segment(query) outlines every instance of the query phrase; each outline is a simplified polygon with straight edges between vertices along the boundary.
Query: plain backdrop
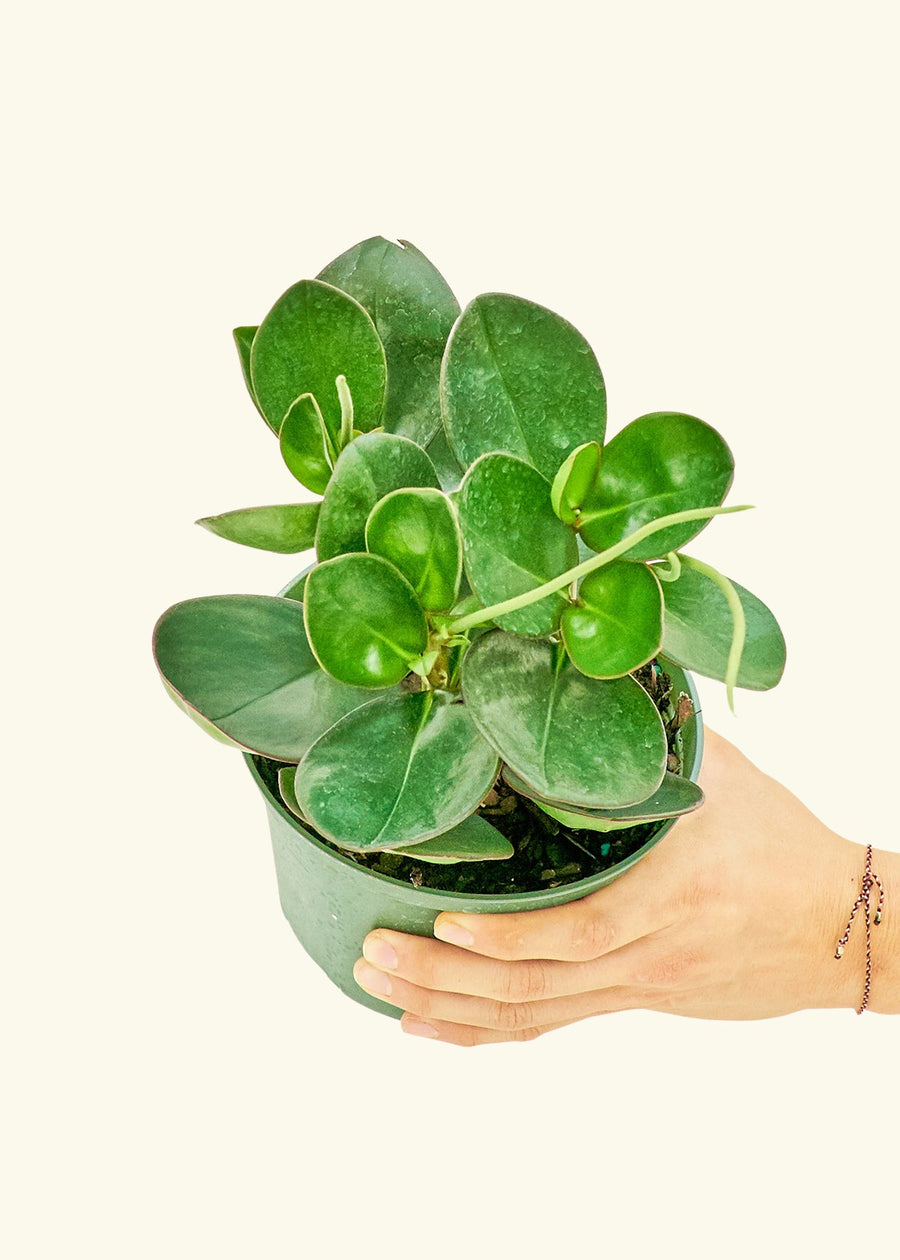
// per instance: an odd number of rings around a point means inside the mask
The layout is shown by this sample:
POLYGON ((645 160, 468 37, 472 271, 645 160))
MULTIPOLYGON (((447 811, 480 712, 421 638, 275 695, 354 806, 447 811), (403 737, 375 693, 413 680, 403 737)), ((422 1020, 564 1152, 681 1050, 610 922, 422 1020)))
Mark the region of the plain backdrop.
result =
POLYGON ((694 550, 761 595, 778 614, 790 645, 784 684, 768 695, 740 693, 734 719, 717 684, 701 683, 705 717, 845 836, 897 850, 896 508, 898 476, 897 7, 890 3, 490 3, 107 3, 21 5, 5 22, 4 376, 4 813, 2 888, 3 1239, 10 1258, 521 1256, 561 1255, 842 1257, 893 1245, 900 1019, 816 1011, 758 1024, 698 1023, 639 1011, 581 1024, 530 1044, 465 1051, 402 1036, 396 1024, 345 1000, 305 956, 280 914, 262 806, 238 756, 206 739, 164 696, 149 655, 150 628, 164 607, 192 594, 277 590, 303 562, 232 546, 192 526, 196 516, 294 497, 296 488, 244 392, 229 330, 259 320, 282 290, 373 233, 412 240, 438 264, 463 302, 484 290, 512 291, 560 311, 592 341, 608 381, 611 432, 650 409, 691 411, 720 428, 737 457, 733 499, 757 510, 714 522, 694 550))

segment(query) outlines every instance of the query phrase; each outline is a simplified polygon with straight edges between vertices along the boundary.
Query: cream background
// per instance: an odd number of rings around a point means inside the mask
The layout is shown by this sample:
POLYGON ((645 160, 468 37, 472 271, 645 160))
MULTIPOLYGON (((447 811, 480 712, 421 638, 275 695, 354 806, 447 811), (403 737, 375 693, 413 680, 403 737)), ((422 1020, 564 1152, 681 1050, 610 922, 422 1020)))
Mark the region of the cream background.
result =
POLYGON ((664 407, 697 413, 721 429, 737 455, 735 502, 749 499, 759 510, 715 522, 695 549, 767 599, 784 623, 791 658, 783 686, 765 697, 741 693, 734 721, 716 684, 703 685, 706 717, 845 835, 900 849, 896 810, 897 291, 897 8, 892 3, 622 4, 277 4, 158 3, 145 7, 89 1, 21 6, 7 21, 3 93, 8 135, 4 302, 5 764, 2 933, 4 1240, 9 1257, 257 1257, 426 1255, 842 1256, 895 1246, 900 1020, 821 1011, 754 1025, 702 1024, 639 1012, 585 1023, 532 1044, 465 1052, 401 1036, 396 1025, 343 1000, 305 957, 280 915, 262 808, 237 757, 201 736, 164 697, 149 656, 150 627, 164 606, 197 593, 276 590, 300 563, 231 546, 190 525, 198 515, 291 497, 295 487, 243 391, 229 329, 258 320, 283 289, 371 233, 409 238, 434 259, 464 302, 485 289, 518 292, 565 314, 594 344, 608 381, 612 432, 637 414, 664 407))

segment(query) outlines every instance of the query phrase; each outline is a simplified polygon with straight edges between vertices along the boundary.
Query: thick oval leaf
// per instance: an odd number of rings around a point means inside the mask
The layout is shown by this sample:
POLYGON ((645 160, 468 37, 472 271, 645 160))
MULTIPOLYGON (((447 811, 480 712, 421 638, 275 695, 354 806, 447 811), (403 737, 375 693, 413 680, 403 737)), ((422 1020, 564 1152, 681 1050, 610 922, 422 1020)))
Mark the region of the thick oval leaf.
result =
POLYGON ((297 817, 306 822, 296 798, 294 783, 296 769, 296 765, 287 765, 279 768, 277 775, 279 791, 282 801, 287 809, 297 817))
POLYGON ((564 609, 560 624, 563 640, 571 660, 582 673, 597 679, 621 677, 633 671, 653 658, 660 649, 663 631, 663 609, 660 583, 653 570, 643 564, 624 561, 615 561, 587 575, 580 584, 578 601, 564 609))
POLYGON ((385 430, 405 436, 424 446, 432 439, 440 424, 440 366, 446 341, 460 308, 447 283, 430 261, 413 244, 374 237, 358 244, 333 261, 320 273, 319 278, 353 296, 371 315, 384 347, 387 362, 388 384, 384 416, 385 430))
POLYGON ((407 848, 392 849, 392 851, 414 859, 437 864, 451 864, 463 861, 505 860, 514 855, 513 845, 494 827, 479 815, 473 813, 454 827, 438 836, 407 848))
POLYGON ((177 604, 162 615, 154 631, 154 655, 162 676, 185 711, 196 713, 242 748, 283 761, 298 761, 319 736, 345 714, 371 700, 371 693, 338 683, 320 668, 308 644, 301 605, 293 600, 257 595, 228 595, 194 599, 177 604))
MULTIPOLYGON (((724 682, 732 637, 733 626, 725 595, 707 576, 685 564, 677 581, 666 582, 663 645, 663 653, 681 667, 724 682)), ((746 639, 736 682, 739 687, 754 690, 768 690, 779 682, 785 666, 786 650, 783 634, 773 614, 761 600, 737 583, 733 583, 746 617, 746 639)))
POLYGON ((346 377, 354 404, 354 422, 358 430, 367 431, 381 423, 386 385, 386 369, 384 351, 374 325, 367 312, 353 298, 330 285, 307 279, 287 290, 264 319, 253 340, 250 357, 252 386, 260 407, 271 428, 278 434, 290 405, 301 395, 312 392, 319 404, 332 440, 336 443, 341 429, 341 406, 335 382, 339 375, 346 377))
POLYGON ((264 506, 241 509, 218 515, 200 519, 195 523, 223 538, 248 546, 279 553, 297 553, 314 546, 320 505, 315 503, 264 506))
POLYGON ((488 293, 474 299, 455 325, 447 345, 442 372, 442 400, 444 424, 451 447, 460 463, 467 466, 485 452, 506 451, 528 462, 550 480, 572 448, 589 441, 604 442, 607 403, 602 373, 591 348, 578 331, 560 316, 530 301, 506 294, 488 293))
POLYGON ((499 769, 496 753, 479 733, 465 707, 444 693, 395 693, 379 698, 334 726, 315 743, 299 765, 294 785, 301 810, 324 836, 348 848, 360 850, 402 848, 441 834, 471 815, 494 782, 499 769))
POLYGON ((594 492, 599 474, 601 458, 601 446, 596 442, 589 442, 577 448, 562 463, 553 481, 551 489, 551 501, 554 511, 565 524, 574 525, 578 522, 585 500, 594 492))
POLYGON ((304 598, 306 627, 313 652, 324 669, 341 682, 352 686, 382 688, 397 684, 410 670, 412 661, 424 652, 429 638, 425 614, 410 584, 389 562, 378 556, 359 553, 341 556, 316 566, 307 577, 304 598))
POLYGON ((399 489, 386 496, 373 508, 367 522, 365 535, 367 550, 388 560, 407 578, 424 608, 431 611, 449 610, 455 602, 459 589, 462 565, 461 541, 454 507, 443 493, 434 489, 399 489))
POLYGON ((286 414, 279 433, 279 445, 284 462, 293 475, 305 486, 317 494, 323 494, 331 476, 333 464, 333 450, 321 411, 313 394, 307 393, 294 400, 286 414))
POLYGON ((652 700, 632 677, 603 681, 587 678, 574 668, 560 645, 493 631, 477 639, 463 660, 462 679, 464 699, 478 727, 511 767, 544 797, 592 808, 611 808, 643 801, 661 784, 665 772, 667 745, 662 720, 652 700))
POLYGON ((365 551, 365 526, 371 510, 384 496, 397 489, 412 487, 439 488, 437 474, 426 453, 411 440, 395 435, 372 433, 358 437, 343 450, 337 462, 323 500, 316 538, 318 558, 324 561, 343 553, 365 551))
POLYGON ((435 468, 441 488, 446 492, 451 492, 457 490, 465 471, 458 463, 450 448, 443 428, 439 428, 435 436, 427 446, 427 452, 435 468))
POLYGON ((233 337, 239 355, 244 383, 257 410, 263 415, 255 394, 252 382, 250 366, 250 353, 253 339, 257 330, 257 326, 243 326, 233 329, 233 337))
MULTIPOLYGON (((695 417, 679 413, 651 413, 628 424, 604 449, 597 484, 585 501, 578 525, 583 538, 594 551, 602 551, 651 521, 675 512, 720 505, 733 479, 733 459, 727 444, 713 428, 695 417)), ((629 551, 628 558, 645 560, 661 557, 676 550, 702 530, 707 522, 687 522, 658 532, 629 551)))
POLYGON ((550 815, 570 827, 601 831, 615 830, 644 823, 682 815, 696 810, 703 803, 704 795, 698 785, 689 779, 667 772, 657 790, 643 802, 615 809, 587 809, 543 797, 509 767, 505 765, 502 772, 505 780, 515 791, 533 800, 550 815))
MULTIPOLYGON (((578 561, 576 536, 553 512, 548 481, 526 461, 498 452, 480 457, 468 472, 459 491, 458 506, 466 570, 471 587, 485 608, 533 589, 573 567, 578 561)), ((567 598, 563 591, 496 619, 501 627, 521 635, 544 635, 554 631, 567 598)))

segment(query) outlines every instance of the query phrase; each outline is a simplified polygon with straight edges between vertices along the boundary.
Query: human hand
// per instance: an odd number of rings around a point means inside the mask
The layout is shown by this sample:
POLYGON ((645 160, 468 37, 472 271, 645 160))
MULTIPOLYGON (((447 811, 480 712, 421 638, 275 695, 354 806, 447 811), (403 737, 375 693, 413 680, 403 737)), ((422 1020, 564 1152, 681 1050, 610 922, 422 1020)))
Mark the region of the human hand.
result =
MULTIPOLYGON (((761 772, 728 742, 707 728, 701 783, 707 798, 700 810, 680 820, 660 844, 612 885, 564 906, 519 913, 439 915, 434 940, 382 929, 369 933, 354 972, 360 987, 403 1009, 403 1031, 462 1045, 530 1039, 589 1016, 639 1008, 710 1019, 760 1019, 813 1007, 857 1007, 861 997, 865 966, 865 927, 853 932, 840 964, 834 960, 835 946, 860 887, 865 850, 830 831, 781 785, 761 772)), ((873 970, 871 1009, 897 1009, 896 972, 882 962, 884 1003, 878 1004, 878 969, 873 970)), ((876 867, 885 883, 897 884, 899 855, 878 854, 876 867)), ((879 926, 872 960, 884 959, 889 934, 879 926)))

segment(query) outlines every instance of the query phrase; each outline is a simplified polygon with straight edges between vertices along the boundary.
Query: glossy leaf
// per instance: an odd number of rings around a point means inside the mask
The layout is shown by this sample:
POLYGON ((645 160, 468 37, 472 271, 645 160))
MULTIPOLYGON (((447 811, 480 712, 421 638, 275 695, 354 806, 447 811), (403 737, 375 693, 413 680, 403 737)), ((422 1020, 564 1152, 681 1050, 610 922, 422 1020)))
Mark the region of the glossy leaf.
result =
POLYGON ((444 692, 393 693, 377 699, 331 728, 314 744, 298 767, 295 783, 299 807, 321 833, 346 848, 365 850, 403 847, 440 835, 472 814, 494 782, 499 768, 497 755, 479 733, 465 707, 444 692))
POLYGON ((287 765, 279 768, 277 775, 279 791, 282 801, 286 808, 297 817, 306 822, 296 798, 294 783, 296 769, 296 765, 287 765))
POLYGON ((342 683, 358 687, 383 688, 396 684, 410 671, 413 660, 426 651, 428 631, 423 609, 408 581, 392 564, 380 557, 361 553, 344 555, 318 565, 307 576, 304 600, 306 627, 312 649, 323 668, 342 683))
POLYGON ((606 398, 602 374, 591 347, 571 324, 547 309, 520 297, 491 292, 473 299, 453 328, 445 353, 442 377, 443 425, 458 461, 466 467, 486 452, 505 451, 523 458, 550 480, 572 448, 588 441, 603 442, 606 419, 606 398))
POLYGON ((340 455, 323 499, 316 540, 318 558, 324 561, 343 553, 365 550, 365 526, 371 510, 384 496, 397 489, 413 487, 439 488, 437 474, 427 455, 418 445, 403 437, 381 433, 370 433, 357 438, 340 455))
POLYGON ((602 831, 616 830, 646 822, 678 816, 694 811, 703 803, 704 794, 697 784, 687 778, 667 772, 661 784, 651 796, 639 803, 615 809, 587 809, 543 797, 506 765, 503 769, 503 778, 515 791, 533 800, 552 817, 572 828, 602 831))
POLYGON ((454 827, 438 836, 407 848, 391 850, 407 857, 437 864, 453 864, 460 861, 504 860, 514 856, 513 845, 493 826, 478 814, 472 814, 454 827))
POLYGON ((584 502, 595 490, 599 474, 601 459, 601 446, 596 442, 589 442, 575 449, 562 463, 553 481, 551 489, 551 501, 554 511, 563 522, 570 525, 576 524, 580 516, 584 502))
POLYGON ((667 755, 666 737, 659 713, 644 689, 630 676, 605 682, 588 678, 574 668, 561 645, 494 631, 480 637, 467 652, 462 669, 463 696, 475 722, 510 767, 545 797, 592 808, 609 808, 632 804, 647 798, 662 783, 667 755))
MULTIPOLYGON (((685 563, 677 580, 666 583, 663 647, 664 654, 682 667, 724 682, 733 629, 731 615, 723 592, 713 581, 685 563)), ((768 690, 779 682, 785 666, 786 648, 782 632, 771 610, 752 593, 733 582, 746 617, 746 639, 736 682, 739 687, 754 690, 768 690)))
POLYGON ((200 716, 200 725, 210 724, 242 748, 283 761, 298 761, 322 732, 347 713, 371 699, 371 694, 337 682, 320 668, 307 642, 302 605, 289 599, 256 595, 228 595, 194 599, 177 604, 161 616, 154 632, 154 652, 160 673, 184 710, 200 716))
POLYGON ((251 507, 200 519, 196 523, 220 537, 251 547, 279 553, 297 553, 314 546, 320 504, 306 503, 251 507))
POLYGON ((435 468, 441 488, 446 492, 455 491, 459 486, 465 471, 458 463, 448 443, 445 431, 441 427, 427 447, 427 452, 435 468))
POLYGON ((250 364, 250 354, 252 342, 257 330, 257 326, 243 326, 233 329, 233 336, 240 360, 244 383, 255 406, 262 416, 252 383, 250 364))
POLYGON ((365 432, 381 423, 386 385, 386 367, 383 347, 369 315, 355 299, 328 284, 306 279, 287 290, 266 316, 253 339, 250 358, 252 384, 261 409, 270 426, 278 434, 290 405, 302 394, 313 393, 320 407, 333 442, 337 443, 341 422, 341 407, 335 382, 339 374, 346 377, 353 398, 356 428, 365 432))
MULTIPOLYGON (((552 509, 549 484, 543 476, 523 460, 501 453, 484 455, 469 469, 458 494, 458 510, 463 537, 465 566, 471 587, 485 608, 535 588, 577 564, 577 546, 574 532, 560 521, 552 509)), ((496 619, 503 628, 524 635, 544 635, 554 631, 567 598, 563 591, 496 619)))
POLYGON ((447 283, 430 261, 412 244, 375 237, 359 243, 328 265, 318 277, 354 297, 370 313, 385 349, 388 383, 384 417, 385 430, 405 436, 424 446, 432 439, 440 424, 440 367, 445 344, 460 308, 447 283))
POLYGON ((280 597, 292 600, 302 602, 304 597, 306 581, 309 571, 305 571, 280 592, 280 597))
MULTIPOLYGON (((584 541, 595 551, 602 551, 651 521, 668 514, 721 504, 733 480, 733 461, 731 452, 719 434, 703 421, 680 413, 651 413, 632 422, 605 446, 597 484, 584 503, 579 526, 584 541)), ((661 557, 677 549, 703 529, 707 521, 683 523, 658 532, 629 550, 628 558, 645 560, 661 557)))
POLYGON ((653 658, 660 649, 663 631, 663 608, 660 584, 652 569, 643 564, 621 561, 615 561, 585 576, 580 585, 577 602, 563 609, 560 625, 563 641, 570 658, 582 673, 598 679, 619 677, 632 672, 653 658))
POLYGON ((409 581, 424 608, 433 611, 450 609, 456 600, 459 589, 462 565, 461 541, 455 510, 443 493, 434 489, 399 489, 386 496, 372 509, 366 527, 366 546, 368 551, 389 560, 409 581))
POLYGON ((318 494, 323 494, 331 477, 333 463, 331 441, 320 409, 313 394, 307 393, 294 400, 283 420, 279 434, 279 444, 283 460, 290 471, 304 486, 318 494))

